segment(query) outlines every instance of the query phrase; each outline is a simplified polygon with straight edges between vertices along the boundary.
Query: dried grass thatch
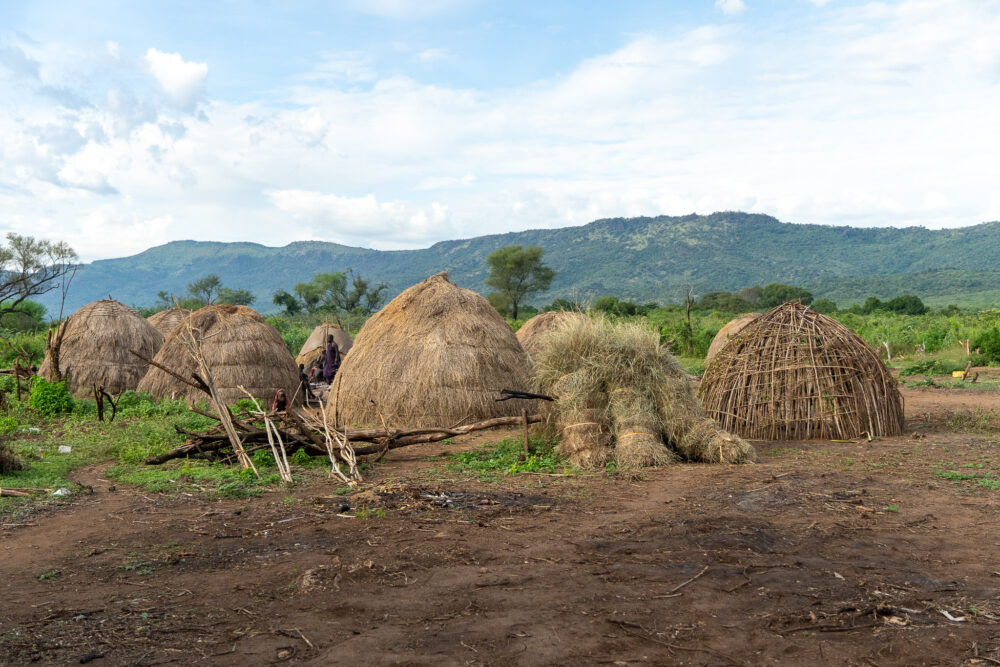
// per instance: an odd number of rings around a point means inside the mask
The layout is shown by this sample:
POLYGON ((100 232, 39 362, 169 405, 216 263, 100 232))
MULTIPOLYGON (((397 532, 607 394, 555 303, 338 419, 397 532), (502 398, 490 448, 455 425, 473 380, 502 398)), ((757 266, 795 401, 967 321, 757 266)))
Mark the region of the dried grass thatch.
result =
POLYGON ((518 340, 531 357, 535 357, 543 348, 546 335, 558 327, 559 323, 571 319, 587 319, 584 314, 574 311, 553 311, 540 313, 527 320, 516 333, 518 340))
MULTIPOLYGON (((188 324, 193 328, 222 400, 230 404, 247 397, 237 388, 241 385, 256 398, 270 400, 278 389, 284 389, 288 396, 294 396, 299 383, 298 369, 280 334, 255 311, 247 306, 214 305, 201 308, 183 320, 164 343, 154 360, 185 377, 197 372, 197 366, 189 351, 188 324)), ((151 367, 137 389, 158 397, 185 397, 192 401, 207 400, 207 395, 155 367, 151 367)))
POLYGON ((754 449, 742 440, 720 430, 703 412, 683 372, 671 354, 660 344, 656 333, 638 324, 614 324, 603 319, 572 318, 559 323, 546 337, 546 345, 535 360, 535 373, 538 390, 557 398, 553 408, 555 419, 562 432, 560 449, 574 464, 591 467, 599 466, 612 457, 619 467, 629 469, 653 465, 664 465, 683 458, 698 461, 732 463, 752 461, 755 457, 754 449))
POLYGON ((714 338, 706 354, 706 366, 730 340, 738 334, 750 323, 759 317, 759 313, 746 313, 738 316, 727 323, 721 328, 714 338))
MULTIPOLYGON (((67 387, 71 393, 80 396, 92 395, 92 384, 102 385, 112 395, 136 388, 148 370, 148 364, 130 353, 129 349, 134 349, 149 357, 155 355, 165 340, 163 336, 134 310, 114 300, 100 300, 84 306, 68 318, 60 327, 62 338, 59 354, 59 365, 63 375, 68 377, 67 387)), ((51 381, 56 376, 48 353, 38 373, 51 381)))
POLYGON ((295 360, 296 364, 300 364, 307 368, 325 355, 327 336, 332 335, 342 357, 350 351, 353 345, 353 340, 348 333, 344 331, 338 323, 325 322, 315 328, 301 348, 299 353, 295 360))
POLYGON ((509 327, 493 307, 480 295, 454 285, 443 272, 407 289, 364 324, 333 383, 327 414, 338 425, 387 425, 391 427, 445 426, 497 417, 518 415, 528 403, 522 400, 496 401, 501 389, 526 390, 530 383, 530 360, 509 327))
POLYGON ((174 307, 156 313, 147 318, 147 321, 161 333, 165 339, 171 334, 176 326, 187 316, 192 312, 190 310, 178 307, 174 307))
POLYGON ((705 411, 725 428, 746 438, 771 440, 824 438, 841 439, 899 434, 903 424, 903 400, 895 381, 875 350, 839 322, 797 303, 788 303, 771 310, 747 326, 736 339, 722 349, 707 369, 699 390, 705 411))

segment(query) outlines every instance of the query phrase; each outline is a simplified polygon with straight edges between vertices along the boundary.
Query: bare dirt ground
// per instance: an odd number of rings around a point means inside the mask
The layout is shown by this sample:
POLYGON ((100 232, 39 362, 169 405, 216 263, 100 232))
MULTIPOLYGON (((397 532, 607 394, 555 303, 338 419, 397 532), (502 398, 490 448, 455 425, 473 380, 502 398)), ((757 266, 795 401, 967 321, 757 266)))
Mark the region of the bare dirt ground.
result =
POLYGON ((262 664, 283 663, 404 665, 691 664, 953 665, 1000 664, 1000 519, 1000 491, 939 475, 944 470, 1000 471, 996 434, 961 431, 976 408, 1000 409, 1000 394, 906 390, 908 425, 905 435, 873 442, 756 442, 761 462, 752 466, 679 465, 640 477, 518 475, 492 484, 449 471, 427 457, 507 435, 499 433, 396 451, 366 475, 376 486, 356 496, 332 496, 333 483, 241 500, 209 501, 110 488, 97 467, 80 471, 79 480, 94 487, 94 494, 0 529, 0 659, 6 664, 262 664))

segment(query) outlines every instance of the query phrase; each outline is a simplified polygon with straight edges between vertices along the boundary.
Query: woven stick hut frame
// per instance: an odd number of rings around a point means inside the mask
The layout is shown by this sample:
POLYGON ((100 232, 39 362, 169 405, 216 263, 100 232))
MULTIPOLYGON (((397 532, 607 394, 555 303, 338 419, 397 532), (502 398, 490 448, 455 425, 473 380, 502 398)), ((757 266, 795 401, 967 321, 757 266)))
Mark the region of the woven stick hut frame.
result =
POLYGON ((706 413, 724 429, 746 438, 763 440, 842 439, 895 435, 901 432, 904 418, 903 401, 896 382, 873 348, 842 324, 799 303, 787 303, 773 309, 750 324, 726 344, 706 368, 699 392, 706 413))

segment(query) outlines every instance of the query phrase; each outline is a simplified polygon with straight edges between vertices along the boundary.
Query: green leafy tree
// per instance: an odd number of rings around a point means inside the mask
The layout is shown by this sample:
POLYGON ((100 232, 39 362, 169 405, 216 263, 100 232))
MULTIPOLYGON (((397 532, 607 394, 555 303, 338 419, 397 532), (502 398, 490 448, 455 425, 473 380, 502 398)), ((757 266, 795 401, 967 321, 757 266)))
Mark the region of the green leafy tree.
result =
POLYGON ((279 290, 273 295, 272 303, 283 308, 286 316, 293 316, 297 314, 301 311, 303 306, 296 297, 284 290, 279 290))
POLYGON ((811 307, 819 313, 828 314, 837 312, 837 304, 830 299, 822 298, 813 302, 811 307))
POLYGON ((76 271, 78 257, 74 250, 64 242, 53 242, 8 232, 6 243, 0 244, 0 315, 21 311, 24 303, 33 297, 39 296, 63 287, 63 297, 76 271))
POLYGON ((216 275, 212 274, 188 284, 187 289, 189 295, 204 305, 211 305, 214 301, 221 286, 221 279, 216 275))
POLYGON ((384 283, 375 284, 349 269, 345 272, 327 273, 316 274, 311 281, 298 283, 291 294, 284 290, 280 290, 273 295, 273 302, 277 305, 281 305, 289 315, 304 311, 310 314, 319 312, 350 313, 369 315, 383 306, 388 285, 384 283))
POLYGON ((790 301, 799 300, 804 305, 808 305, 812 303, 813 297, 812 293, 803 288, 785 284, 773 283, 764 287, 761 295, 760 306, 764 308, 771 308, 790 301))
POLYGON ((224 287, 218 287, 216 302, 220 304, 237 305, 243 305, 248 306, 254 303, 257 296, 250 291, 245 289, 235 289, 224 287))
POLYGON ((519 305, 533 294, 548 290, 555 275, 555 271, 545 265, 542 261, 544 250, 537 246, 524 247, 517 245, 501 247, 488 255, 486 260, 491 272, 484 283, 506 299, 511 317, 517 320, 519 305))
POLYGON ((902 295, 889 300, 885 305, 887 309, 893 312, 909 315, 922 315, 928 312, 928 309, 919 297, 912 295, 902 295))

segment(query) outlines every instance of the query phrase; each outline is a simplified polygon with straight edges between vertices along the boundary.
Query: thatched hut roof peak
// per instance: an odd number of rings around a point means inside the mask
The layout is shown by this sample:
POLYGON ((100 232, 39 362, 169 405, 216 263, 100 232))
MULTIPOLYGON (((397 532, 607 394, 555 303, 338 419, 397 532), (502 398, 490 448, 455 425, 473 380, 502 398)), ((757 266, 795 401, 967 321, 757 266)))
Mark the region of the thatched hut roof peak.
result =
POLYGON ((500 389, 527 389, 529 382, 529 359, 504 319, 481 295, 452 284, 445 273, 439 273, 405 290, 365 323, 335 380, 328 412, 338 424, 380 424, 383 418, 389 426, 441 426, 463 421, 521 414, 521 401, 495 402, 500 389))

